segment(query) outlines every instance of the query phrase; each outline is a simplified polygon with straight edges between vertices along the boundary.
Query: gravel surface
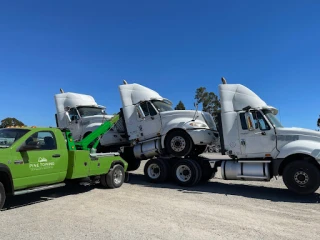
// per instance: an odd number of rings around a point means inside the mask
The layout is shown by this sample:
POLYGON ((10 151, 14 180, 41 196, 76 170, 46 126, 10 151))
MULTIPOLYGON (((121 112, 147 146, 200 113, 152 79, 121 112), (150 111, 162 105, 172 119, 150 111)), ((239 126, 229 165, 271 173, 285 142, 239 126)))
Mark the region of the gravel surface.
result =
MULTIPOLYGON (((219 172, 214 179, 207 183, 203 183, 191 188, 183 188, 172 183, 160 184, 149 184, 142 175, 144 163, 140 168, 131 174, 130 183, 125 183, 120 189, 101 189, 97 187, 67 187, 23 195, 8 199, 5 209, 0 212, 0 240, 37 239, 93 239, 184 239, 294 239, 320 239, 320 189, 312 196, 303 197, 292 194, 286 189, 281 179, 273 180, 269 183, 257 182, 223 181, 219 172)), ((209 154, 214 157, 222 157, 214 154, 209 154)))

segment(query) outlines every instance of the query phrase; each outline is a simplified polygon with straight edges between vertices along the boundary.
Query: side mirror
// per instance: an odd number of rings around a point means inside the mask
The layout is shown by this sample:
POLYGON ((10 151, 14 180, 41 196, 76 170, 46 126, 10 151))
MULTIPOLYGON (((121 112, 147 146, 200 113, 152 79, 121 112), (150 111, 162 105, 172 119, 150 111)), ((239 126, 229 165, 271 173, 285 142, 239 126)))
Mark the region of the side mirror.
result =
POLYGON ((245 115, 245 117, 247 125, 249 131, 252 131, 256 129, 256 126, 254 121, 253 114, 250 112, 246 112, 245 115))
POLYGON ((137 112, 139 116, 139 118, 144 119, 145 119, 145 115, 140 105, 137 105, 136 108, 137 112))

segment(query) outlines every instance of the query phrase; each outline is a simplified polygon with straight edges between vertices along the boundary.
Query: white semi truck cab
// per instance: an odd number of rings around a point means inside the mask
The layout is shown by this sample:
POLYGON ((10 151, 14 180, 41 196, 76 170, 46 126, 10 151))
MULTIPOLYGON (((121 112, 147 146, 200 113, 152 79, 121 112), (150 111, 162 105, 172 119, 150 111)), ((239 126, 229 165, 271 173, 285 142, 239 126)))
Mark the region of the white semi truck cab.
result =
POLYGON ((192 154, 198 155, 204 152, 208 144, 213 144, 218 137, 217 130, 213 117, 208 113, 200 111, 188 110, 174 110, 171 101, 161 96, 156 92, 144 86, 137 84, 128 84, 125 81, 119 88, 123 108, 122 109, 129 140, 132 144, 133 148, 129 150, 133 153, 135 159, 145 160, 155 156, 164 155, 179 157, 183 157, 192 154))
MULTIPOLYGON (((114 115, 106 115, 106 106, 98 105, 93 97, 89 95, 70 92, 65 92, 60 88, 60 93, 55 95, 54 97, 56 109, 56 115, 55 113, 57 127, 69 128, 75 140, 81 140, 97 128, 106 121, 111 119, 114 115)), ((100 139, 100 144, 99 148, 104 147, 104 151, 117 151, 122 145, 128 144, 125 131, 120 121, 100 139)))
POLYGON ((145 174, 149 180, 155 182, 163 181, 171 171, 174 178, 179 184, 190 186, 196 184, 200 179, 207 180, 213 177, 219 168, 221 168, 222 179, 230 180, 270 181, 272 177, 282 176, 284 182, 288 189, 299 194, 307 194, 314 193, 319 188, 320 182, 320 133, 317 131, 299 128, 289 128, 283 127, 276 116, 279 111, 275 108, 268 105, 257 95, 252 91, 246 87, 240 84, 227 84, 226 80, 223 78, 219 88, 221 108, 221 113, 218 119, 218 125, 221 150, 221 154, 231 156, 227 159, 210 159, 201 157, 170 160, 162 159, 155 159, 151 162, 147 163, 145 167, 145 174))

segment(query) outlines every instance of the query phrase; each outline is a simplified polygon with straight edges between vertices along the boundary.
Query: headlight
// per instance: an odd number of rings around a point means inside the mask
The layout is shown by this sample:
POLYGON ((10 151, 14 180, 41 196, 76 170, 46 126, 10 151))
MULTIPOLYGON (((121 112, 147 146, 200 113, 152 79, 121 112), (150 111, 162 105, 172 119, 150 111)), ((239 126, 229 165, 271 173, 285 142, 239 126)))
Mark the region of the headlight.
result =
POLYGON ((207 124, 199 122, 192 122, 188 123, 188 124, 193 127, 204 128, 209 128, 207 124))

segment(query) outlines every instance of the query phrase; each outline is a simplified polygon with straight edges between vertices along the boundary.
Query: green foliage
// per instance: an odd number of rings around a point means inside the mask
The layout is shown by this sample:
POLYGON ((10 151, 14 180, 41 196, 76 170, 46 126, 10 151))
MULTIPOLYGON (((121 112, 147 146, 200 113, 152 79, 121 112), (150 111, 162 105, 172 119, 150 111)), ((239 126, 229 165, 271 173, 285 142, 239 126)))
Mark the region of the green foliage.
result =
POLYGON ((211 113, 214 118, 218 117, 217 116, 220 112, 221 107, 220 102, 217 95, 213 92, 208 92, 205 87, 201 87, 197 89, 196 90, 195 99, 196 99, 198 104, 202 103, 202 111, 208 112, 211 113))
POLYGON ((2 120, 1 121, 0 128, 5 128, 9 126, 25 126, 25 124, 24 123, 20 121, 15 118, 11 118, 9 117, 7 118, 6 118, 2 120))
POLYGON ((186 110, 184 105, 182 101, 179 101, 179 102, 175 108, 173 109, 178 110, 186 110))

